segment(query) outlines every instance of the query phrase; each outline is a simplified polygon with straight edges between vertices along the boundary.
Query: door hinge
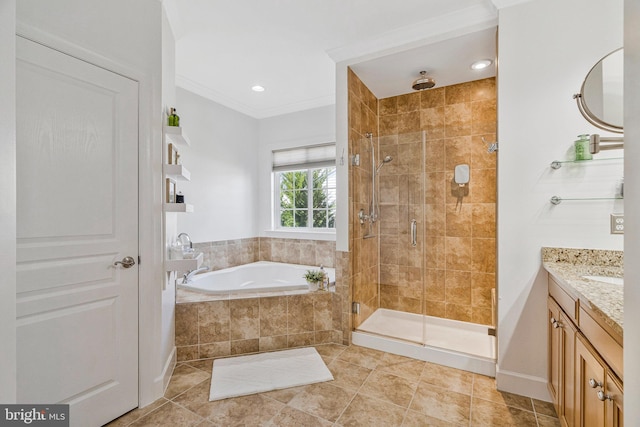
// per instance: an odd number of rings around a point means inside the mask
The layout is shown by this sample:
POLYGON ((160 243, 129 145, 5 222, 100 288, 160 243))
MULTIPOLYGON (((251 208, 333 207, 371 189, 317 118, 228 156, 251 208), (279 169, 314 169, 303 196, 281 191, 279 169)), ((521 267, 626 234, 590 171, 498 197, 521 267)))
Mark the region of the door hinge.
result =
POLYGON ((141 257, 142 256, 138 255, 138 265, 142 264, 141 263, 141 257))
POLYGON ((488 335, 492 336, 496 336, 496 329, 494 328, 488 328, 488 335))
POLYGON ((360 314, 360 303, 358 302, 352 302, 352 314, 360 314))

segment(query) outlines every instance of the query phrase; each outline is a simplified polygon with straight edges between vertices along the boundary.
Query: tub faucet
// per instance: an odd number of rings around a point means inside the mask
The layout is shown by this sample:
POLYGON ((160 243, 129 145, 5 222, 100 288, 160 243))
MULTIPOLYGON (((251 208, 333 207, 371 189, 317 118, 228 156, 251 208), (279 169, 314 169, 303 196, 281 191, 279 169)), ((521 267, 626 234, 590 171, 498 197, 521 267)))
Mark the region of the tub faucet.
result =
POLYGON ((188 272, 184 274, 183 279, 183 284, 185 284, 190 283, 193 276, 200 272, 207 271, 208 271, 210 267, 204 266, 188 272))
POLYGON ((177 240, 184 246, 182 247, 186 246, 183 242, 183 236, 188 241, 189 247, 189 248, 193 248, 193 245, 190 236, 186 233, 183 232, 179 234, 178 233, 177 240))

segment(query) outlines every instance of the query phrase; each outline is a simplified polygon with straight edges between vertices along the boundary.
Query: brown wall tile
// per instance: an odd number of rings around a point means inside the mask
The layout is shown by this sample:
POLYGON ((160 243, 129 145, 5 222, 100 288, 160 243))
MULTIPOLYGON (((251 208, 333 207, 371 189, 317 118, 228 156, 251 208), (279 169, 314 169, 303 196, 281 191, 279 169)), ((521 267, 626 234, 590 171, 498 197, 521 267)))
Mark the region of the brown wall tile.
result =
POLYGON ((260 300, 257 298, 248 299, 232 300, 229 302, 230 306, 230 334, 231 340, 245 340, 260 337, 260 328, 259 305, 260 300))
POLYGON ((239 340, 235 341, 231 341, 230 347, 230 351, 231 355, 245 354, 252 353, 257 353, 259 350, 259 339, 255 339, 239 340))
POLYGON ((314 303, 311 295, 296 295, 287 297, 287 335, 297 334, 305 332, 314 331, 314 303))
POLYGON ((287 302, 285 298, 273 297, 266 298, 260 298, 260 337, 278 336, 287 334, 287 302))
POLYGON ((198 303, 198 313, 199 343, 201 344, 225 341, 229 341, 230 337, 229 320, 230 322, 229 311, 229 301, 213 301, 209 302, 198 303))
POLYGON ((181 346, 198 345, 198 306, 195 304, 177 304, 175 314, 175 346, 181 346))

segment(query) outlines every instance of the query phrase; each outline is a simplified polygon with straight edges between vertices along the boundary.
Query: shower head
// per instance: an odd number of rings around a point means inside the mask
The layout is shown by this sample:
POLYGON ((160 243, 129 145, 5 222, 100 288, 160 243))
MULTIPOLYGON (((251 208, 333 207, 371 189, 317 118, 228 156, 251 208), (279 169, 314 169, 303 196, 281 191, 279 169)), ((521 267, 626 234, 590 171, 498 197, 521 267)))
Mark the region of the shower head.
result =
POLYGON ((377 167, 375 173, 376 171, 376 175, 380 169, 381 169, 383 165, 392 161, 393 159, 394 158, 390 156, 386 156, 383 160, 377 167))
POLYGON ((419 91, 429 89, 434 87, 436 83, 434 79, 426 75, 426 71, 420 71, 420 77, 413 82, 412 89, 419 91))

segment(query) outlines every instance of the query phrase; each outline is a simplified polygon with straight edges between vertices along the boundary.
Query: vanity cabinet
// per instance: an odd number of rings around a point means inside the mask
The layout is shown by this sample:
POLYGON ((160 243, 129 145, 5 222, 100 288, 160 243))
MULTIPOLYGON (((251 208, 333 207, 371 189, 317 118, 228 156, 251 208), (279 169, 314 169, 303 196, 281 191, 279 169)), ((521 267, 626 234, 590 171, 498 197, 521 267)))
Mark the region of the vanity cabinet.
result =
POLYGON ((574 298, 557 282, 549 275, 548 320, 548 387, 562 427, 618 427, 623 425, 623 400, 622 371, 622 338, 611 336, 611 331, 596 321, 587 307, 581 307, 579 298, 574 298))
POLYGON ((551 296, 548 299, 548 312, 549 362, 548 366, 549 372, 549 390, 560 421, 563 426, 574 427, 575 407, 574 397, 575 391, 574 381, 575 363, 575 340, 577 328, 551 296))

